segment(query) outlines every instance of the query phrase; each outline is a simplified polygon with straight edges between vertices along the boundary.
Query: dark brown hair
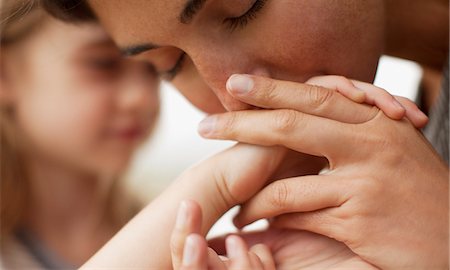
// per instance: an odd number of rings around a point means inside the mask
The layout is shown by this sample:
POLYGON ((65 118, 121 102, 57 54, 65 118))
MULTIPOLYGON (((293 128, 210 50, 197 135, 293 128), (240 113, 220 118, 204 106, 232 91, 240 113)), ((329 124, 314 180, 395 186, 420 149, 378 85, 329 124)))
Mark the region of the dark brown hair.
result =
POLYGON ((41 3, 44 9, 46 9, 49 13, 55 17, 64 21, 73 22, 95 21, 96 17, 92 10, 89 7, 85 0, 41 0, 41 3))

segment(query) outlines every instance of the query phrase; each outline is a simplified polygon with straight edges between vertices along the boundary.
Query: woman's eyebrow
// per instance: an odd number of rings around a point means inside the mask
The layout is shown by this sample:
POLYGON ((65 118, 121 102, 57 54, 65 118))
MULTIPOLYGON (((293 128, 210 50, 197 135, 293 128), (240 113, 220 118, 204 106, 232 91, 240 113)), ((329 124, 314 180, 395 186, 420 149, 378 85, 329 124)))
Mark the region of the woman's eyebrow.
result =
POLYGON ((187 1, 183 10, 180 14, 179 17, 179 21, 183 24, 189 24, 193 19, 198 12, 202 9, 204 5, 207 0, 187 0, 187 1))
POLYGON ((121 48, 120 49, 122 55, 126 57, 134 56, 142 53, 147 51, 155 49, 160 48, 160 46, 154 44, 148 43, 144 44, 140 44, 128 46, 121 48))

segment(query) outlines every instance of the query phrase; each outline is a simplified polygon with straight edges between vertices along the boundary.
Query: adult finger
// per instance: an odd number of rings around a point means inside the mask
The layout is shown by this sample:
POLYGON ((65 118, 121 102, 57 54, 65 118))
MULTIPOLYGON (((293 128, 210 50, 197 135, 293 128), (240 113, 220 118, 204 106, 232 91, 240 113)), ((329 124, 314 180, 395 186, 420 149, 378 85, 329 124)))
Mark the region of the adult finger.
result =
POLYGON ((292 110, 254 110, 250 111, 229 112, 222 114, 209 116, 200 123, 199 129, 199 133, 206 138, 214 139, 233 140, 251 144, 267 146, 282 145, 293 150, 304 153, 319 156, 324 156, 328 158, 331 156, 339 156, 348 151, 348 146, 354 144, 355 136, 359 134, 356 129, 356 125, 347 124, 319 117, 306 114, 292 110))
POLYGON ((180 270, 207 270, 208 266, 207 264, 208 254, 206 240, 201 236, 197 234, 190 234, 187 238, 185 244, 183 254, 182 264, 180 270))
MULTIPOLYGON (((195 202, 191 200, 186 200, 181 202, 178 211, 176 221, 171 237, 171 248, 172 262, 174 269, 179 269, 182 261, 183 255, 183 251, 185 248, 186 239, 190 234, 195 233, 201 233, 202 218, 202 214, 200 206, 195 202)), ((198 244, 194 238, 194 244, 198 244)))
MULTIPOLYGON (((356 103, 337 92, 320 86, 293 82, 276 80, 269 78, 247 75, 232 75, 227 83, 227 88, 231 95, 244 102, 259 107, 269 109, 291 109, 308 114, 327 118, 341 122, 355 124, 367 121, 373 118, 377 112, 377 108, 361 104, 356 103)), ((349 88, 347 84, 345 89, 349 88)))
POLYGON ((292 213, 284 214, 273 218, 271 221, 270 226, 274 228, 302 230, 311 232, 333 238, 341 242, 345 242, 347 233, 353 233, 346 230, 345 225, 342 219, 338 217, 339 208, 328 208, 310 212, 292 213))
POLYGON ((242 227, 260 219, 266 218, 270 218, 284 214, 298 212, 308 212, 333 207, 338 207, 348 200, 349 196, 345 190, 345 183, 336 176, 328 175, 321 175, 317 176, 305 176, 276 181, 267 186, 242 206, 237 216, 235 217, 234 222, 237 227, 242 227))

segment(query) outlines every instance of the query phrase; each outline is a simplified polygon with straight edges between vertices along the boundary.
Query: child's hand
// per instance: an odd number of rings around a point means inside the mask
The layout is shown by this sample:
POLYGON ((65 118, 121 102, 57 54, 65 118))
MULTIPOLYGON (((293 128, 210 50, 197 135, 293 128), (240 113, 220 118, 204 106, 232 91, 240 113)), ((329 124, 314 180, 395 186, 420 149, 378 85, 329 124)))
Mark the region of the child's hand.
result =
POLYGON ((374 86, 370 84, 354 80, 351 80, 341 76, 320 76, 309 79, 306 84, 314 85, 338 91, 338 92, 355 102, 360 103, 364 103, 378 107, 381 110, 390 118, 394 120, 399 120, 405 117, 417 128, 422 128, 428 123, 428 117, 422 112, 419 109, 415 103, 406 98, 398 96, 393 96, 385 90, 374 86))
POLYGON ((172 233, 171 242, 172 257, 173 265, 175 270, 205 270, 210 269, 214 270, 231 269, 275 269, 274 261, 271 252, 265 245, 259 244, 254 246, 249 250, 245 242, 239 236, 233 235, 227 237, 226 242, 227 258, 220 256, 212 249, 208 247, 206 240, 201 234, 201 229, 202 215, 200 206, 194 201, 189 200, 182 202, 178 211, 176 224, 172 233))
MULTIPOLYGON (((192 199, 202 206, 204 216, 201 228, 201 235, 205 235, 216 221, 228 210, 238 204, 246 201, 262 188, 277 170, 286 155, 286 149, 281 147, 264 147, 251 145, 239 144, 210 158, 187 170, 170 186, 159 196, 155 199, 134 218, 90 260, 83 266, 87 269, 107 268, 113 265, 116 268, 169 269, 172 265, 172 261, 169 244, 178 209, 181 201, 192 199)), ((185 239, 190 232, 181 235, 181 239, 185 239)), ((179 253, 179 258, 182 258, 182 244, 179 253)))

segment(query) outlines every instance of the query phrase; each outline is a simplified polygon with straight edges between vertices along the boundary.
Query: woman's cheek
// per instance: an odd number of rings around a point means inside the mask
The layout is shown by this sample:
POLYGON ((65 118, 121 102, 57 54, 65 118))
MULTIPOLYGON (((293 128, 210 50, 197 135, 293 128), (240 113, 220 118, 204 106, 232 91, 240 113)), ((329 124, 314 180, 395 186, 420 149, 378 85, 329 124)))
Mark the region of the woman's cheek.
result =
POLYGON ((260 47, 257 51, 261 52, 260 58, 263 58, 271 69, 272 76, 279 79, 287 79, 306 74, 329 74, 342 75, 364 81, 372 81, 382 48, 382 6, 376 1, 355 1, 351 0, 346 3, 325 0, 313 1, 294 1, 283 1, 276 5, 272 3, 273 9, 270 13, 271 20, 266 19, 258 24, 265 31, 259 31, 255 38, 260 47))

